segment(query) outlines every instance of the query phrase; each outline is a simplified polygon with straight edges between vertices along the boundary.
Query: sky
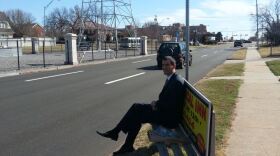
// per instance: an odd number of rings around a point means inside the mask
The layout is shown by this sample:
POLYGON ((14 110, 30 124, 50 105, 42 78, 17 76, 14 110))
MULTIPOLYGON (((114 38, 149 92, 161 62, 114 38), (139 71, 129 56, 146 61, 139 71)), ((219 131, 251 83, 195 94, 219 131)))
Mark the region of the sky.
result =
MULTIPOLYGON (((222 32, 223 36, 226 37, 242 38, 246 39, 253 35, 256 31, 256 24, 255 20, 252 16, 252 14, 256 14, 256 0, 189 0, 189 8, 190 12, 189 17, 190 26, 202 24, 206 25, 208 32, 222 32)), ((157 16, 157 20, 160 25, 172 25, 172 23, 180 23, 185 24, 186 18, 185 7, 186 9, 186 0, 122 0, 131 3, 133 17, 138 24, 142 25, 146 22, 153 21, 157 16)), ((43 25, 44 7, 51 3, 46 10, 46 15, 51 12, 55 8, 60 8, 64 7, 68 8, 72 8, 76 5, 82 6, 82 0, 0 0, 0 11, 6 11, 10 9, 20 9, 33 15, 38 23, 43 25)), ((274 0, 258 0, 259 7, 264 7, 270 4, 274 0)), ((84 0, 84 2, 88 2, 91 0, 84 0)))

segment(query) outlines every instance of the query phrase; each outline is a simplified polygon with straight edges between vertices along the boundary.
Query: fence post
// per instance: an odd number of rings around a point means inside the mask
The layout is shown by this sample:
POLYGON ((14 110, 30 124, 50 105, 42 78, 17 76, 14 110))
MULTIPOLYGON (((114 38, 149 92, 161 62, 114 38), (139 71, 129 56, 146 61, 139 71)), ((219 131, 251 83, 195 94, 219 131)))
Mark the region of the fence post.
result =
MULTIPOLYGON (((116 53, 115 58, 118 58, 118 53, 119 49, 118 44, 119 46, 118 42, 116 45, 116 53)), ((119 41, 115 41, 117 42, 119 41)))
POLYGON ((142 36, 141 39, 141 51, 140 55, 147 55, 148 54, 147 51, 147 36, 142 36))
POLYGON ((70 56, 69 52, 70 54, 69 49, 69 42, 70 41, 66 40, 66 48, 64 48, 68 51, 66 53, 67 57, 66 55, 67 60, 66 58, 66 63, 64 64, 70 64, 70 56))
POLYGON ((18 39, 17 41, 17 58, 18 70, 20 70, 20 61, 19 58, 20 60, 19 55, 19 50, 18 39))
POLYGON ((36 54, 39 53, 39 39, 34 37, 35 38, 31 38, 32 50, 32 54, 36 54))
MULTIPOLYGON (((105 53, 107 53, 107 52, 106 45, 107 47, 106 39, 105 42, 105 53)), ((110 54, 110 59, 111 57, 111 52, 110 54)))
POLYGON ((65 36, 65 40, 67 44, 67 49, 65 49, 65 54, 66 58, 64 59, 66 59, 65 64, 69 64, 76 65, 78 64, 77 49, 76 40, 77 40, 77 36, 76 34, 68 33, 65 36))
POLYGON ((158 46, 158 40, 156 40, 155 49, 155 54, 157 52, 158 46))
POLYGON ((136 56, 135 46, 134 48, 133 46, 134 56, 136 56))
POLYGON ((272 56, 272 43, 270 43, 270 56, 272 56))
POLYGON ((51 49, 51 54, 53 52, 52 49, 53 45, 52 41, 50 41, 51 49))
MULTIPOLYGON (((105 56, 105 61, 107 59, 107 55, 106 46, 105 48, 105 52, 104 50, 105 56)), ((101 52, 102 50, 102 45, 101 47, 101 52)), ((106 42, 105 43, 106 45, 106 42)))
POLYGON ((43 63, 44 69, 46 67, 45 62, 45 39, 43 42, 43 63))
POLYGON ((92 54, 92 62, 94 60, 93 47, 94 45, 92 40, 92 44, 91 42, 92 46, 91 50, 92 54))

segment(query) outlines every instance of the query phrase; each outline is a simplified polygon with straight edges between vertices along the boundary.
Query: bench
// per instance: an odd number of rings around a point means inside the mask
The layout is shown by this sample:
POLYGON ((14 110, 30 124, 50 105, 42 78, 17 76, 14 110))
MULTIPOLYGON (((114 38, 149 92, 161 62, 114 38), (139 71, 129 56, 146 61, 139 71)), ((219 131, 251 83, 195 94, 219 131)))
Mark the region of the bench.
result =
POLYGON ((182 156, 187 154, 189 156, 215 156, 215 114, 211 102, 191 85, 191 84, 186 81, 187 83, 185 103, 183 114, 183 120, 177 129, 169 129, 159 125, 152 125, 152 130, 148 131, 148 137, 151 142, 154 142, 159 152, 160 156, 169 156, 168 149, 170 147, 175 156, 182 156), (202 114, 203 111, 202 105, 210 109, 208 110, 207 116, 202 114), (200 129, 198 135, 205 131, 204 139, 201 139, 203 134, 198 136, 196 126, 200 129), (202 128, 198 126, 202 124, 207 125, 202 128), (205 116, 205 123, 201 120, 205 116), (202 142, 201 140, 206 140, 202 142))

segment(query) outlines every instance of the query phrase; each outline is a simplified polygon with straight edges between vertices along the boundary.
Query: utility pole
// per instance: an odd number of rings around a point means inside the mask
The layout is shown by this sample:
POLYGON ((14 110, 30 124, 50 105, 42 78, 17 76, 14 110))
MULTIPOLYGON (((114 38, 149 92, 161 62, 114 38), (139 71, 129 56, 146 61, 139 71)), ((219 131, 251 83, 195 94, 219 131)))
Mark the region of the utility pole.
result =
POLYGON ((256 34, 257 44, 257 49, 259 49, 259 30, 258 25, 259 27, 259 22, 258 17, 259 19, 258 10, 258 1, 256 0, 256 15, 257 19, 256 17, 257 25, 257 30, 256 34))
MULTIPOLYGON (((134 19, 132 13, 131 3, 130 1, 132 0, 83 0, 84 8, 83 6, 83 11, 87 16, 86 18, 84 15, 84 22, 90 22, 95 21, 96 28, 98 36, 98 42, 104 42, 103 38, 106 38, 107 33, 108 29, 114 36, 116 44, 116 52, 118 49, 118 35, 117 37, 118 32, 117 27, 121 25, 125 26, 127 25, 131 25, 134 30, 134 34, 136 35, 136 28, 134 19)), ((132 36, 129 31, 128 30, 129 36, 132 36)))
POLYGON ((46 28, 46 17, 45 13, 47 8, 52 4, 54 0, 52 0, 45 6, 44 7, 44 41, 45 43, 46 30, 45 26, 46 28))
POLYGON ((186 26, 185 35, 186 49, 187 55, 186 53, 185 60, 185 65, 186 63, 185 70, 185 78, 188 82, 189 80, 189 0, 186 0, 186 26))

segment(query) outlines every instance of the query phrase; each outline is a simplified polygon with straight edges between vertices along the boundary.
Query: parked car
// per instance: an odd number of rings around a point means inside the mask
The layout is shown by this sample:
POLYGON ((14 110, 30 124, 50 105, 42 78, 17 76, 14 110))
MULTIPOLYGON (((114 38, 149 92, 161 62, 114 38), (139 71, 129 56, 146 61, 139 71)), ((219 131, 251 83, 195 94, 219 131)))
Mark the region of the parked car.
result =
POLYGON ((240 40, 235 40, 234 43, 234 47, 241 46, 239 47, 243 47, 243 42, 240 40))
MULTIPOLYGON (((162 42, 160 46, 157 53, 157 64, 158 68, 161 68, 162 66, 162 61, 163 57, 168 56, 172 56, 176 61, 176 67, 180 69, 182 69, 184 65, 185 61, 186 51, 186 46, 185 42, 162 42)), ((189 59, 188 63, 190 67, 192 64, 192 56, 189 52, 189 59)))
POLYGON ((190 41, 189 44, 190 45, 195 46, 199 46, 200 45, 199 41, 195 41, 194 43, 194 41, 190 41))
POLYGON ((90 42, 81 42, 77 44, 78 50, 84 51, 85 50, 90 50, 91 46, 90 42))
POLYGON ((252 43, 252 41, 248 40, 243 40, 243 43, 252 43))

